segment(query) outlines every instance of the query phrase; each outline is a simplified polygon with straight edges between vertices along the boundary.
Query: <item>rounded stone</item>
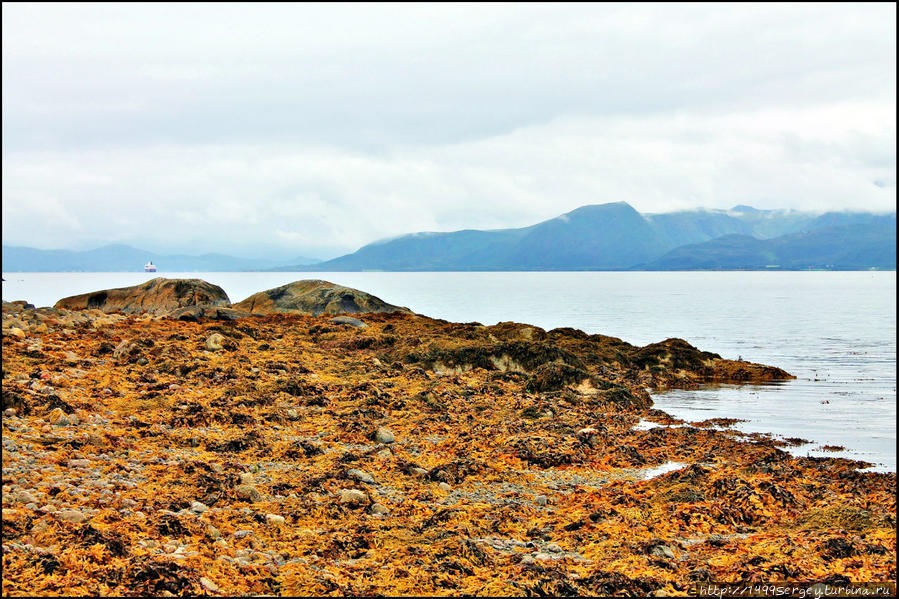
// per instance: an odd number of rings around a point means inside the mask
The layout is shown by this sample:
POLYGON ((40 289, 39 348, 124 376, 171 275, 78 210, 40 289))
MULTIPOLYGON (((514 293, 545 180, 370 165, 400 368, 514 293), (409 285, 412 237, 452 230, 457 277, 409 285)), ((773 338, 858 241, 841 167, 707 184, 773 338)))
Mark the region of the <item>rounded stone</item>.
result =
POLYGON ((357 505, 366 502, 368 498, 364 492, 354 489, 343 489, 340 493, 340 502, 349 505, 357 505))
POLYGON ((395 442, 395 436, 391 430, 386 428, 381 427, 376 431, 374 440, 378 443, 389 444, 395 442))

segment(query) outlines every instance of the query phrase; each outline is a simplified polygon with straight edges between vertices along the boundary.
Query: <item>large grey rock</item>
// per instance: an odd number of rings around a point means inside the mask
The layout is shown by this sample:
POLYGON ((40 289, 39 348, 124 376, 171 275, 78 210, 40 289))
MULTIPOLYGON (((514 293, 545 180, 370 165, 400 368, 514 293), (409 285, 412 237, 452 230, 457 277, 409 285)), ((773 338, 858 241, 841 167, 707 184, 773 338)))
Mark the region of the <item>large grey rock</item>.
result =
POLYGON ((221 287, 199 279, 168 279, 160 277, 135 286, 97 291, 63 298, 55 304, 56 309, 81 310, 98 309, 104 312, 142 313, 161 314, 189 306, 218 306, 226 308, 230 306, 229 298, 221 287))
POLYGON ((320 280, 300 280, 255 294, 238 303, 234 304, 233 308, 252 313, 268 314, 273 313, 298 313, 315 315, 326 314, 379 312, 410 312, 407 308, 395 306, 365 292, 320 280))

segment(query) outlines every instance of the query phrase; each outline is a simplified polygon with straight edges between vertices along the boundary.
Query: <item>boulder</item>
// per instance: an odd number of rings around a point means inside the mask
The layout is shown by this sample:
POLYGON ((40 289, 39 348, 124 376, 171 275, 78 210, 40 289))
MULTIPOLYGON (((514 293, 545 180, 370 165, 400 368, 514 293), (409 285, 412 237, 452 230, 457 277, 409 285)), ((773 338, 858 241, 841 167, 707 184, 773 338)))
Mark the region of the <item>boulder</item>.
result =
POLYGON ((330 319, 330 323, 331 322, 335 324, 346 325, 355 328, 368 328, 368 325, 362 321, 358 319, 346 316, 339 316, 330 319))
POLYGON ((229 308, 230 304, 229 299, 222 288, 199 279, 168 279, 160 277, 135 286, 98 291, 63 298, 55 304, 56 308, 72 310, 84 310, 97 309, 107 312, 165 314, 183 307, 202 306, 229 308))
POLYGON ((247 312, 260 314, 281 313, 298 313, 316 315, 327 314, 384 312, 411 312, 406 308, 391 305, 376 297, 361 291, 320 280, 300 280, 255 294, 238 303, 234 304, 233 308, 247 312))

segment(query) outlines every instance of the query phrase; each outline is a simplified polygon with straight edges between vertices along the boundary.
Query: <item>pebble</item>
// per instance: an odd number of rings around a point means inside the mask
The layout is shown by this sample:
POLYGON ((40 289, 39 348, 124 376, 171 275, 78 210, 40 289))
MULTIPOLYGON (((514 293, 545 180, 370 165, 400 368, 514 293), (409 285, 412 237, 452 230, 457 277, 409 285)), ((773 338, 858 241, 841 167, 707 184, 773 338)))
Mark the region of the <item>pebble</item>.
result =
POLYGON ((384 448, 376 453, 376 456, 383 459, 388 459, 392 457, 393 455, 389 448, 384 448))
POLYGON ((423 478, 427 475, 428 471, 425 469, 418 467, 414 467, 410 469, 411 475, 417 478, 423 478))
POLYGON ((254 482, 254 478, 253 474, 248 472, 244 472, 239 474, 240 480, 241 485, 252 485, 254 482))
POLYGON ((286 415, 289 420, 298 420, 299 418, 299 414, 297 410, 293 408, 290 408, 286 410, 286 415))
POLYGON ((387 507, 379 503, 374 503, 370 508, 370 513, 374 515, 388 515, 389 511, 387 507))
POLYGON ((542 506, 548 505, 547 504, 547 497, 544 495, 537 495, 534 499, 535 504, 542 506))
POLYGON ((202 513, 210 509, 206 505, 202 503, 197 501, 193 501, 190 507, 190 511, 197 513, 202 513))
POLYGON ((238 539, 241 539, 246 537, 252 534, 252 530, 238 530, 233 533, 233 536, 238 539))
POLYGON ((441 482, 438 484, 438 488, 444 491, 448 492, 451 490, 451 486, 447 483, 445 482, 441 482))
POLYGON ((72 459, 68 461, 68 468, 86 468, 90 466, 90 461, 86 459, 72 459))

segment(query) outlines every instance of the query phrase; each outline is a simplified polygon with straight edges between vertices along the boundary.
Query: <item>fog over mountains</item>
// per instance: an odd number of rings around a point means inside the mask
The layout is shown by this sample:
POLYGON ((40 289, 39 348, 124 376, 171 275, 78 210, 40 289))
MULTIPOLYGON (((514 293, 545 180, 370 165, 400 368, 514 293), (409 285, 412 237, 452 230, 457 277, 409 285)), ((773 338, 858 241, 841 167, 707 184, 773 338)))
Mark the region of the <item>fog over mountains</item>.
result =
POLYGON ((642 215, 625 202, 584 206, 550 220, 518 229, 466 230, 443 233, 414 233, 371 243, 350 254, 319 263, 307 258, 265 261, 215 254, 162 256, 126 246, 108 246, 84 252, 3 246, 3 271, 140 271, 148 259, 157 264, 160 272, 276 270, 283 271, 411 271, 646 270, 834 269, 839 270, 888 269, 896 268, 896 213, 832 212, 821 214, 782 210, 761 210, 741 205, 728 210, 696 210, 642 215))

